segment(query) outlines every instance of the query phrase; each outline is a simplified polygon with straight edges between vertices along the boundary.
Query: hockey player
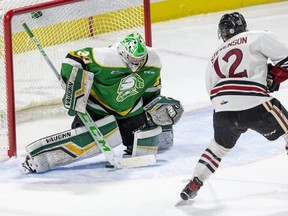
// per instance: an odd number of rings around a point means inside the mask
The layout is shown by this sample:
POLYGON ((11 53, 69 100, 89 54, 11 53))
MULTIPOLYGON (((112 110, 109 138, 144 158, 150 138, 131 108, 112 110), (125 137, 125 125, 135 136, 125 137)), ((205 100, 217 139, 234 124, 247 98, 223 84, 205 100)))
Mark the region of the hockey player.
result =
POLYGON ((78 159, 86 158, 101 153, 87 132, 81 119, 76 113, 83 113, 87 110, 91 117, 111 146, 115 147, 122 143, 126 147, 125 156, 138 156, 152 154, 156 155, 158 149, 165 149, 173 146, 173 130, 172 125, 177 122, 183 113, 183 109, 179 101, 159 95, 161 91, 161 80, 160 73, 162 65, 159 57, 155 49, 145 45, 143 37, 137 33, 132 33, 120 42, 104 48, 95 48, 89 47, 69 52, 62 64, 61 71, 61 76, 66 84, 66 91, 63 100, 64 105, 68 110, 69 115, 75 116, 70 133, 60 133, 31 144, 26 148, 29 154, 22 166, 29 172, 33 171, 42 172, 74 161, 78 159))
POLYGON ((278 90, 280 83, 284 81, 288 78, 288 46, 280 42, 267 31, 248 31, 244 17, 238 12, 222 15, 219 24, 218 35, 225 42, 218 47, 212 56, 208 64, 206 72, 206 83, 207 91, 214 107, 213 119, 214 137, 211 142, 201 156, 195 168, 192 178, 180 194, 181 198, 185 200, 193 199, 206 180, 216 171, 223 157, 233 148, 241 134, 245 133, 247 129, 251 129, 261 134, 268 140, 275 140, 282 136, 286 143, 286 150, 288 150, 288 114, 286 110, 277 99, 272 97, 269 93, 278 90), (269 72, 266 64, 271 61, 274 65, 269 65, 269 72))

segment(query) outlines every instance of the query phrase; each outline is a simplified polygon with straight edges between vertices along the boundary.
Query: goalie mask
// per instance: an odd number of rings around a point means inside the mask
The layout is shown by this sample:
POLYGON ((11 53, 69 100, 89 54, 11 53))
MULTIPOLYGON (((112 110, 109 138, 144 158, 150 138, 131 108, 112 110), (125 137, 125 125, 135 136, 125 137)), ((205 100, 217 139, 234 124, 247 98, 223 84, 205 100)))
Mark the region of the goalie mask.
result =
POLYGON ((247 30, 247 25, 243 15, 237 12, 235 12, 228 14, 224 14, 221 18, 218 27, 218 37, 223 39, 224 42, 230 38, 242 32, 248 31, 247 30))
POLYGON ((152 101, 144 107, 144 109, 149 117, 155 125, 162 126, 171 125, 176 124, 181 117, 184 111, 180 101, 175 100, 172 98, 161 96, 159 96, 152 101))
POLYGON ((121 41, 117 48, 118 52, 123 60, 125 62, 132 72, 136 72, 138 69, 142 67, 146 60, 147 56, 147 49, 142 36, 138 33, 133 33, 129 35, 125 38, 125 39, 121 41))

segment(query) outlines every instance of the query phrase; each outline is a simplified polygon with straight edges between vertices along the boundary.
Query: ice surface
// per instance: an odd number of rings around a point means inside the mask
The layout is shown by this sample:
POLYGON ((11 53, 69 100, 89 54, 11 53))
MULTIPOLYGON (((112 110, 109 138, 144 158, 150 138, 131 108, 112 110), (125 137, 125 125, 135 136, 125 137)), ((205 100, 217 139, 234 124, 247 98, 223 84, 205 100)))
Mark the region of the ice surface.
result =
MULTIPOLYGON (((174 128, 175 134, 175 143, 172 149, 160 153, 157 157, 158 162, 156 166, 143 168, 119 170, 115 171, 103 168, 106 163, 104 156, 92 158, 49 172, 41 174, 23 175, 18 165, 18 158, 13 158, 0 164, 0 216, 47 216, 84 216, 88 215, 111 216, 212 216, 288 216, 288 159, 285 153, 283 139, 268 143, 260 134, 250 131, 243 135, 233 150, 223 159, 219 169, 205 184, 191 205, 175 207, 175 203, 179 200, 179 193, 185 185, 181 180, 190 178, 196 163, 201 154, 212 138, 212 110, 205 88, 204 73, 208 59, 220 42, 217 37, 217 25, 223 12, 195 16, 159 23, 153 25, 153 45, 158 49, 163 61, 162 81, 163 85, 163 94, 181 100, 185 108, 185 115, 174 128)), ((287 43, 288 2, 282 2, 238 9, 245 17, 250 30, 259 30, 263 29, 272 31, 275 36, 287 43)), ((19 149, 19 155, 23 154, 25 146, 35 140, 48 135, 68 129, 72 120, 70 117, 63 117, 55 116, 48 119, 37 120, 19 124, 17 128, 19 149)), ((274 96, 280 99, 287 108, 287 81, 274 96)), ((119 147, 116 152, 121 153, 123 147, 119 147)))

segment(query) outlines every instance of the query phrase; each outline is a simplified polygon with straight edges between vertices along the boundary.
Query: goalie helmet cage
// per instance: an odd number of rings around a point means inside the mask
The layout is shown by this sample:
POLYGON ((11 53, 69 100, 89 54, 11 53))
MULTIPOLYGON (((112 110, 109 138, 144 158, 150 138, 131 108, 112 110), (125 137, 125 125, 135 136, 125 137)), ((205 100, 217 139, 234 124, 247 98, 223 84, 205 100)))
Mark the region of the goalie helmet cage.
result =
POLYGON ((66 113, 62 105, 63 89, 46 62, 21 26, 23 22, 27 23, 37 39, 43 47, 54 66, 59 70, 61 66, 61 62, 69 51, 80 49, 84 47, 99 47, 107 46, 122 39, 128 34, 132 32, 138 32, 145 36, 146 44, 152 46, 151 33, 150 8, 150 0, 38 0, 2 0, 0 3, 1 12, 0 47, 0 87, 1 91, 0 100, 0 160, 6 159, 17 154, 16 144, 17 140, 16 129, 16 122, 28 121, 36 117, 42 117, 66 113))

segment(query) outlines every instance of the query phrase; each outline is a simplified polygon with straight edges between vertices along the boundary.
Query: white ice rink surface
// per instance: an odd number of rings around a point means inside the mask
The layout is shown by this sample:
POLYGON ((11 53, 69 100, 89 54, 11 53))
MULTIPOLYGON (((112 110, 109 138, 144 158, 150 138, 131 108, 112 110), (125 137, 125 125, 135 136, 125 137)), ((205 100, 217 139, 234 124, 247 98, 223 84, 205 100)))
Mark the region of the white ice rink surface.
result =
MULTIPOLYGON (((250 131, 243 135, 233 150, 223 159, 219 169, 205 184, 194 201, 189 205, 175 208, 175 204, 179 199, 179 193, 185 185, 181 180, 190 178, 193 170, 202 152, 209 143, 212 137, 212 110, 205 88, 204 74, 208 59, 220 42, 217 37, 217 23, 224 12, 205 14, 159 23, 153 25, 153 45, 158 49, 162 58, 163 66, 162 74, 163 94, 181 100, 185 108, 185 115, 174 128, 175 136, 175 143, 173 148, 164 152, 160 152, 157 158, 158 162, 156 166, 143 168, 112 171, 104 168, 105 158, 100 156, 83 161, 42 174, 23 175, 18 165, 18 158, 13 158, 0 164, 0 216, 7 216, 133 216, 243 216, 288 216, 288 158, 284 150, 284 141, 280 139, 274 142, 268 142, 260 135, 250 131)), ((243 8, 238 10, 244 15, 250 30, 270 30, 277 37, 287 43, 288 2, 283 2, 243 8)), ((19 154, 23 154, 24 146, 37 139, 68 129, 72 119, 68 117, 54 118, 21 124, 17 127, 19 148, 19 154)), ((288 109, 287 90, 287 81, 275 95, 288 109)), ((120 154, 122 149, 115 150, 120 154)))

